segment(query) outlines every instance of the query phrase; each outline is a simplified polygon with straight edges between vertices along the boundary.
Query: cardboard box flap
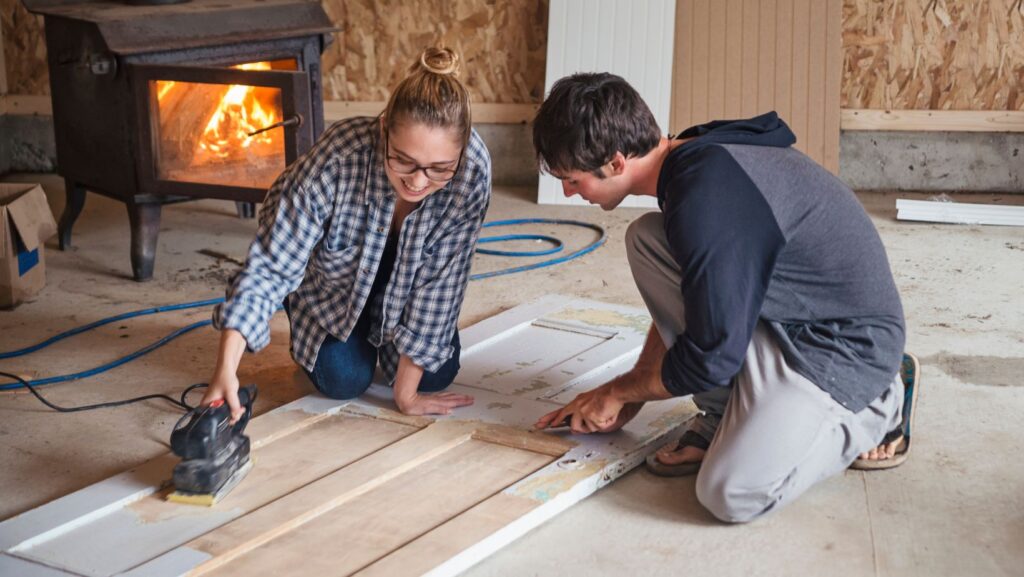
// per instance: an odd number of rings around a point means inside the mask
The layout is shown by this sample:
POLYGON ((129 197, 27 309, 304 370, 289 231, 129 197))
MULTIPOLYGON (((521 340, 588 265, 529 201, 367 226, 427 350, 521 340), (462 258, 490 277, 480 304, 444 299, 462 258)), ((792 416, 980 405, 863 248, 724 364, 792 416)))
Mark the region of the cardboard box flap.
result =
POLYGON ((34 250, 47 239, 56 234, 57 227, 51 212, 41 188, 35 187, 7 204, 6 208, 12 223, 27 250, 34 250))

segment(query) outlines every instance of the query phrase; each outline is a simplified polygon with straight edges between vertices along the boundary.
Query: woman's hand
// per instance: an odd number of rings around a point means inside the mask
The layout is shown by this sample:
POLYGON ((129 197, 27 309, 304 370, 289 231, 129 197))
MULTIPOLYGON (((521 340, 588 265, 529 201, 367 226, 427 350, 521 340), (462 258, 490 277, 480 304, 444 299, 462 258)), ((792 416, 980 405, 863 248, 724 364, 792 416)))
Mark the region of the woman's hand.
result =
POLYGON ((396 397, 396 403, 403 414, 410 415, 446 415, 451 413, 454 408, 471 405, 475 402, 472 396, 449 392, 443 392, 434 394, 424 394, 416 393, 403 397, 396 397))
POLYGON ((245 407, 241 406, 238 396, 239 384, 239 380, 235 374, 230 373, 222 375, 215 375, 211 380, 204 396, 201 401, 200 405, 205 406, 217 400, 222 399, 226 402, 231 411, 231 418, 230 423, 233 424, 245 414, 245 407))

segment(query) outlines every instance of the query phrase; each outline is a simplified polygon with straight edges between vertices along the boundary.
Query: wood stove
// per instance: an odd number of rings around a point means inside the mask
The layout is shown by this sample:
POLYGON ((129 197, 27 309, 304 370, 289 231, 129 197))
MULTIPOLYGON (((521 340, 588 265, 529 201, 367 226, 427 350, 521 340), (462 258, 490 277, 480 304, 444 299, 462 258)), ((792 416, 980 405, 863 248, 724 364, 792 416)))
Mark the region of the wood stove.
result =
POLYGON ((271 184, 284 168, 309 148, 324 128, 320 56, 335 29, 317 0, 195 0, 183 3, 151 0, 99 1, 67 0, 22 0, 30 11, 44 15, 59 173, 65 179, 67 203, 58 227, 61 250, 71 246, 71 232, 89 190, 125 202, 131 229, 131 264, 136 281, 152 278, 162 204, 200 198, 236 200, 240 217, 251 217, 271 184))

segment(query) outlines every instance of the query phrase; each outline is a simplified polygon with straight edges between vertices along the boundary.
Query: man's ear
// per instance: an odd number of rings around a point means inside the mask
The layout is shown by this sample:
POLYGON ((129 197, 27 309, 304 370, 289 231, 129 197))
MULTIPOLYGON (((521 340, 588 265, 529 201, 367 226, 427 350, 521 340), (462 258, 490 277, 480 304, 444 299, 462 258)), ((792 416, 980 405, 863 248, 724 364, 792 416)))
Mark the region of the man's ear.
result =
POLYGON ((626 157, 621 152, 617 151, 609 163, 607 164, 609 172, 608 176, 620 176, 625 172, 626 166, 626 157))

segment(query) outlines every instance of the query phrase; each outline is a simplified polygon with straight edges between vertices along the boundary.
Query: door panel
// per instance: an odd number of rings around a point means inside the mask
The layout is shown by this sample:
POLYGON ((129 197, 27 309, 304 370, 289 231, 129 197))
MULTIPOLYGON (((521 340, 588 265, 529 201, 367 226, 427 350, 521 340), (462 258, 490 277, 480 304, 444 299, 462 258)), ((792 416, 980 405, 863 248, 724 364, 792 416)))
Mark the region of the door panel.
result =
POLYGON ((165 502, 166 482, 176 461, 171 454, 0 523, 0 566, 31 568, 44 575, 63 570, 86 576, 129 575, 145 576, 286 574, 291 575, 450 575, 458 573, 639 464, 645 456, 672 438, 680 423, 696 413, 691 402, 678 399, 649 404, 620 432, 603 435, 574 435, 567 431, 534 432, 529 425, 583 390, 606 381, 631 365, 642 346, 650 320, 641 310, 552 295, 500 314, 463 331, 463 372, 449 390, 475 395, 476 403, 441 418, 408 417, 395 412, 390 388, 375 384, 361 399, 343 402, 310 395, 252 420, 248 432, 253 442, 254 470, 221 502, 210 508, 165 502))

